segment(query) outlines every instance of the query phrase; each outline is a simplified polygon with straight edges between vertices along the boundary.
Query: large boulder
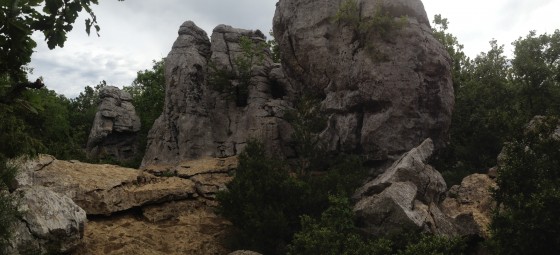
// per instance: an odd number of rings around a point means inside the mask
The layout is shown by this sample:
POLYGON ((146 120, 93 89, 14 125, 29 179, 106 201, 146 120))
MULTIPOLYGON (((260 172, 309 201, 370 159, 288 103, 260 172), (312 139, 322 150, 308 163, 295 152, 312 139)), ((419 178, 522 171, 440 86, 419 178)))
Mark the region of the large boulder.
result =
POLYGON ((99 96, 101 100, 90 132, 87 144, 87 149, 88 157, 93 158, 111 158, 122 162, 132 160, 136 155, 138 149, 137 138, 137 134, 141 127, 140 119, 136 113, 132 102, 132 97, 128 92, 120 90, 118 87, 108 86, 100 89, 99 96))
POLYGON ((264 35, 259 31, 238 29, 223 25, 217 26, 213 31, 211 44, 206 33, 189 20, 180 27, 178 37, 165 61, 166 96, 164 110, 162 114, 155 122, 148 136, 148 143, 142 166, 158 164, 175 164, 181 161, 206 157, 227 157, 236 155, 242 151, 247 141, 252 138, 262 140, 269 151, 282 154, 287 150, 283 141, 289 138, 289 126, 281 117, 284 109, 291 106, 283 100, 289 91, 279 67, 272 64, 269 50, 261 46, 265 43, 264 35))
POLYGON ((446 185, 440 173, 428 164, 426 162, 433 152, 434 148, 432 140, 428 139, 417 147, 406 153, 394 163, 385 173, 370 181, 356 191, 354 198, 357 202, 353 208, 362 229, 368 233, 376 236, 386 233, 411 230, 419 230, 441 235, 454 236, 461 236, 478 234, 473 226, 474 222, 471 215, 464 215, 455 219, 442 212, 440 204, 445 197, 446 185))
POLYGON ((455 185, 451 187, 446 198, 441 204, 442 211, 447 215, 453 218, 458 218, 470 215, 474 218, 476 225, 478 235, 485 238, 489 238, 489 226, 491 221, 492 213, 496 208, 496 204, 492 197, 492 189, 497 187, 496 181, 486 174, 473 174, 464 178, 460 185, 455 185))
POLYGON ((61 254, 70 252, 76 249, 83 237, 84 233, 84 226, 87 221, 86 216, 86 212, 66 196, 54 192, 47 188, 39 186, 28 186, 17 189, 14 193, 18 198, 21 221, 16 223, 12 244, 13 250, 9 253, 14 254, 61 254))
POLYGON ((327 129, 323 132, 322 137, 330 150, 362 153, 374 160, 394 160, 427 138, 432 138, 437 148, 443 145, 450 125, 454 99, 449 55, 433 35, 421 0, 279 0, 273 22, 274 35, 280 47, 283 68, 298 88, 324 96, 322 106, 330 115, 327 129), (382 24, 374 20, 390 20, 382 24))

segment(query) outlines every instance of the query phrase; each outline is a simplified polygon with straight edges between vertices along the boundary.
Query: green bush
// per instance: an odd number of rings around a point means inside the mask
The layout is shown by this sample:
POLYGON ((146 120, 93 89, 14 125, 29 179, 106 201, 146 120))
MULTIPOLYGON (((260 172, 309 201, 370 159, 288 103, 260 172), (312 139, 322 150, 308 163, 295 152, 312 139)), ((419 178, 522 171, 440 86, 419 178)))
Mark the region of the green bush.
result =
POLYGON ((259 251, 268 254, 281 254, 294 232, 298 229, 299 221, 298 216, 302 214, 306 189, 304 183, 290 176, 286 165, 279 161, 269 157, 265 154, 264 149, 260 143, 253 141, 248 143, 245 150, 239 157, 239 164, 234 180, 228 184, 228 190, 217 195, 220 205, 219 212, 233 223, 237 231, 232 236, 232 247, 259 251))
POLYGON ((494 190, 493 195, 499 207, 493 215, 491 226, 491 243, 495 254, 558 254, 560 250, 560 222, 557 217, 560 213, 560 141, 555 132, 559 122, 557 118, 547 118, 542 122, 530 128, 523 135, 506 145, 504 163, 499 167, 497 180, 498 188, 494 190))
POLYGON ((293 255, 336 255, 343 254, 348 255, 373 254, 389 254, 392 250, 390 241, 386 239, 379 239, 369 242, 359 235, 358 229, 355 226, 353 219, 354 215, 349 201, 346 197, 338 196, 330 196, 329 201, 331 205, 328 209, 323 212, 318 220, 304 214, 301 219, 302 230, 294 235, 292 243, 290 244, 288 254, 293 255))

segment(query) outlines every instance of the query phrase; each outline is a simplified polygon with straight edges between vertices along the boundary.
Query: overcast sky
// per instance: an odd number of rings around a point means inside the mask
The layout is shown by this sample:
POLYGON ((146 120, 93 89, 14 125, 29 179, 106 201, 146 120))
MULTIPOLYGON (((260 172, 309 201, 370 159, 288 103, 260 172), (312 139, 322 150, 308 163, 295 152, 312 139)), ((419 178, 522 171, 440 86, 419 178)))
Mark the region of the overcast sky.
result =
MULTIPOLYGON (((259 29, 267 35, 270 30, 277 0, 127 0, 120 2, 113 0, 105 0, 93 8, 101 28, 101 38, 94 35, 88 37, 84 31, 83 19, 78 21, 63 48, 48 50, 41 34, 33 35, 38 44, 30 66, 34 68, 34 73, 29 77, 31 81, 39 76, 43 77, 47 87, 69 97, 76 97, 86 85, 92 86, 105 79, 108 84, 120 87, 130 85, 139 70, 150 69, 152 65, 152 60, 159 60, 167 55, 176 37, 179 26, 186 20, 192 20, 210 35, 213 28, 219 24, 227 24, 238 28, 259 29)), ((511 55, 512 50, 511 43, 519 37, 527 35, 530 30, 536 30, 538 34, 546 32, 551 33, 560 28, 560 0, 474 0, 466 1, 444 0, 424 0, 423 3, 431 20, 435 14, 441 14, 450 21, 449 31, 456 36, 465 47, 465 52, 472 57, 476 56, 479 52, 488 50, 488 42, 494 38, 506 46, 506 54, 511 55)))

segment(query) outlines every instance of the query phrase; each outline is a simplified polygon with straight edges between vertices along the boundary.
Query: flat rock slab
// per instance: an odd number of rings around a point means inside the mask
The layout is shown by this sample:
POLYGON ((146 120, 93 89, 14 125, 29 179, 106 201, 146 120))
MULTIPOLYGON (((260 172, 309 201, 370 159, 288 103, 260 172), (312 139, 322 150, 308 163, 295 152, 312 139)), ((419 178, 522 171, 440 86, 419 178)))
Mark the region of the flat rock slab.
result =
POLYGON ((36 185, 44 186, 71 198, 90 215, 109 214, 145 205, 175 200, 189 199, 196 196, 196 186, 193 181, 176 177, 157 177, 139 170, 110 165, 89 164, 76 161, 67 161, 57 160, 50 156, 42 155, 37 160, 42 163, 37 165, 36 169, 27 169, 27 174, 32 176, 32 182, 36 185), (51 158, 50 163, 45 163, 47 158, 51 158))

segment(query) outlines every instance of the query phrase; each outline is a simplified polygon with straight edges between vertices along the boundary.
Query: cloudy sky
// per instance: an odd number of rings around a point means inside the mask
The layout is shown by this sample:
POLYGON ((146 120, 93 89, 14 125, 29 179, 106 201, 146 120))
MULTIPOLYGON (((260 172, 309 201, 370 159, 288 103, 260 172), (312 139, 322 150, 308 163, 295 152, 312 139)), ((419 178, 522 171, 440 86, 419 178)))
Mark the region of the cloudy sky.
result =
MULTIPOLYGON (((271 28, 276 0, 127 0, 120 2, 113 0, 107 0, 94 7, 101 30, 101 38, 94 35, 88 37, 84 31, 83 21, 77 22, 64 47, 49 51, 40 34, 33 35, 38 44, 30 66, 34 68, 34 73, 30 77, 31 81, 39 76, 43 77, 47 87, 69 97, 76 97, 86 85, 92 86, 105 79, 109 84, 121 87, 130 84, 135 77, 137 71, 151 68, 153 60, 158 60, 167 55, 176 36, 179 27, 185 20, 192 20, 210 35, 213 28, 219 24, 226 24, 241 28, 252 29, 259 29, 267 35, 271 28)), ((527 35, 530 30, 536 30, 538 34, 546 32, 551 33, 560 28, 560 0, 475 0, 465 1, 443 0, 423 0, 428 15, 431 19, 435 14, 441 14, 450 20, 449 31, 456 36, 465 47, 466 53, 472 57, 488 49, 488 42, 494 38, 506 46, 506 54, 511 55, 512 48, 510 44, 519 37, 527 35)))

